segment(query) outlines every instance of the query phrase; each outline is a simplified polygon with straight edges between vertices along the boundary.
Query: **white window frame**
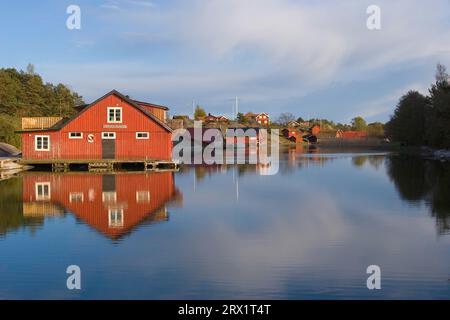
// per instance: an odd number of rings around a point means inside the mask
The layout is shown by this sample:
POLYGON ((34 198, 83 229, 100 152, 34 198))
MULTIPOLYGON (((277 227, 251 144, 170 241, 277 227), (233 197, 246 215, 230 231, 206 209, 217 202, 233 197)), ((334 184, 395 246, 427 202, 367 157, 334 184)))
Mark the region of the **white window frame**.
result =
POLYGON ((68 135, 69 135, 69 139, 83 139, 83 133, 81 132, 69 132, 68 135), (74 134, 80 134, 80 136, 71 136, 74 134))
POLYGON ((115 140, 116 138, 116 132, 102 132, 102 139, 107 140, 115 140), (111 137, 108 135, 110 134, 114 135, 111 137), (109 136, 104 136, 107 135, 109 136))
POLYGON ((149 138, 149 132, 136 132, 136 139, 139 140, 148 140, 149 138), (147 136, 145 137, 141 137, 137 136, 140 134, 144 134, 147 136))
MULTIPOLYGON (((35 138, 35 151, 50 151, 50 136, 48 135, 36 135, 35 138), (48 142, 47 143, 47 147, 46 149, 42 148, 38 149, 38 138, 47 138, 48 142)), ((41 148, 44 145, 43 140, 41 142, 41 148)))
POLYGON ((91 188, 88 191, 88 198, 90 202, 93 202, 95 199, 95 190, 91 188))
POLYGON ((102 202, 113 202, 113 203, 117 202, 117 193, 114 191, 106 191, 102 192, 102 202))
POLYGON ((123 121, 123 112, 122 107, 107 107, 107 123, 122 123, 123 121), (120 112, 120 119, 118 122, 116 119, 116 111, 119 110, 120 112), (110 111, 114 111, 114 115, 113 120, 110 120, 110 111))
POLYGON ((122 228, 124 225, 124 210, 120 208, 109 208, 108 211, 108 226, 111 228, 122 228), (120 215, 121 219, 120 220, 116 218, 120 215))
POLYGON ((150 201, 150 191, 146 191, 145 190, 141 191, 136 191, 136 202, 139 203, 149 203, 150 201))
POLYGON ((84 203, 84 193, 82 192, 70 192, 69 195, 69 202, 72 203, 84 203))
POLYGON ((35 193, 36 201, 47 201, 51 199, 51 186, 50 182, 36 182, 35 185, 35 193), (44 186, 47 186, 48 188, 48 195, 43 194, 39 194, 38 190, 40 186, 42 188, 42 192, 44 190, 44 186))

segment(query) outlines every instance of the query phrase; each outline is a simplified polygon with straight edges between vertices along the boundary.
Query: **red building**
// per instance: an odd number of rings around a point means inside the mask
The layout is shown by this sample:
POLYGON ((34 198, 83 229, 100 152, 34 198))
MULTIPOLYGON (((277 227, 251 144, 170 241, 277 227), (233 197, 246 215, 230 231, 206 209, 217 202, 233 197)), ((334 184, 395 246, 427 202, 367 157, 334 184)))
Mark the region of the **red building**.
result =
POLYGON ((316 125, 310 128, 298 127, 289 127, 282 130, 282 133, 284 137, 294 142, 299 142, 306 141, 312 143, 316 143, 317 141, 317 135, 320 131, 320 127, 316 125))
POLYGON ((302 136, 302 135, 299 131, 294 128, 289 127, 282 130, 282 133, 284 137, 294 142, 299 142, 303 141, 302 136))
POLYGON ((217 117, 213 115, 209 114, 204 118, 204 122, 208 123, 213 122, 217 122, 217 117))
POLYGON ((365 131, 346 131, 338 130, 336 133, 336 138, 349 139, 358 139, 367 138, 368 136, 367 132, 365 131))
POLYGON ((320 126, 316 125, 314 125, 310 130, 312 135, 318 135, 320 131, 320 126))
POLYGON ((259 113, 255 118, 256 122, 260 124, 261 125, 268 125, 270 123, 270 119, 268 114, 266 113, 259 113))
POLYGON ((225 116, 215 116, 211 114, 208 114, 204 119, 205 122, 208 123, 218 122, 221 123, 225 123, 229 121, 225 116))
POLYGON ((23 177, 23 217, 42 217, 59 216, 67 212, 72 213, 79 219, 101 233, 112 239, 116 239, 128 233, 134 228, 142 223, 151 223, 168 220, 168 215, 166 207, 169 203, 178 203, 182 201, 182 196, 175 186, 173 173, 168 172, 155 173, 109 174, 102 175, 98 174, 66 174, 60 175, 50 174, 28 174, 23 177))
POLYGON ((225 123, 229 122, 229 119, 227 117, 220 115, 222 116, 218 116, 217 119, 218 122, 221 122, 225 123))
POLYGON ((265 143, 267 141, 260 141, 259 128, 247 127, 245 128, 238 127, 234 128, 227 128, 225 139, 225 144, 228 145, 245 146, 249 145, 251 143, 257 145, 261 143, 265 143))
POLYGON ((254 114, 253 112, 249 112, 244 115, 248 122, 253 123, 257 123, 261 125, 269 125, 270 123, 270 118, 268 114, 266 113, 254 114))
POLYGON ((79 107, 79 112, 73 118, 60 120, 55 123, 51 118, 28 118, 22 120, 33 120, 34 125, 24 127, 24 121, 20 133, 22 137, 22 156, 24 160, 95 160, 104 159, 127 160, 170 160, 172 156, 171 128, 165 123, 166 107, 133 100, 114 90, 88 105, 79 107))

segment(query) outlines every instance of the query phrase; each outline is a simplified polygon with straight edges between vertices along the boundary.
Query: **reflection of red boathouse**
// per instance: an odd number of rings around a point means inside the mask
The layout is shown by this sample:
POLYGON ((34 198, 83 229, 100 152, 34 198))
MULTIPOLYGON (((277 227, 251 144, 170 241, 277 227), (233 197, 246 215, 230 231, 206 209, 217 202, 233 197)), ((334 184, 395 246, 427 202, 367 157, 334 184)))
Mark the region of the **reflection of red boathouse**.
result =
POLYGON ((169 218, 165 206, 169 201, 180 199, 180 194, 175 187, 173 173, 169 172, 161 173, 91 174, 72 173, 68 174, 32 174, 23 176, 23 192, 24 216, 53 215, 61 213, 63 208, 76 216, 97 230, 111 238, 116 239, 129 232, 132 228, 145 221, 150 222, 165 221, 169 218))

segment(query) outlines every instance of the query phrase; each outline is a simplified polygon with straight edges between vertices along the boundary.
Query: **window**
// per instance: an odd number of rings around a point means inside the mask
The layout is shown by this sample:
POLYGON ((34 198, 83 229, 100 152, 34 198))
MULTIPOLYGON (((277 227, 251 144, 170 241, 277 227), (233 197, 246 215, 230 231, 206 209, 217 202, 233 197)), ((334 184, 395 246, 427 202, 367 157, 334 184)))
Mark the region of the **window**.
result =
POLYGON ((109 107, 107 108, 108 118, 108 123, 121 123, 122 121, 122 108, 118 107, 109 107))
POLYGON ((91 188, 88 191, 88 198, 90 202, 93 202, 95 199, 95 190, 91 188))
POLYGON ((146 203, 150 202, 150 192, 148 191, 137 191, 136 194, 136 202, 139 203, 146 203))
POLYGON ((49 151, 50 149, 50 137, 48 136, 35 136, 35 150, 38 151, 49 151))
POLYGON ((102 201, 105 202, 111 202, 115 203, 117 200, 117 196, 116 192, 109 191, 107 192, 103 192, 102 195, 102 201))
POLYGON ((123 227, 124 223, 124 214, 123 209, 109 209, 108 216, 109 220, 108 218, 109 227, 114 228, 119 228, 123 227))
POLYGON ((114 132, 102 132, 102 139, 116 139, 116 133, 114 132))
POLYGON ((70 132, 69 135, 69 139, 82 139, 83 137, 83 133, 81 132, 70 132))
POLYGON ((84 202, 84 196, 83 192, 71 192, 69 195, 69 202, 71 203, 84 202))
POLYGON ((36 201, 44 201, 49 200, 51 199, 51 195, 50 182, 40 182, 35 184, 36 197, 36 201))
POLYGON ((136 132, 136 139, 149 139, 149 133, 147 132, 136 132))

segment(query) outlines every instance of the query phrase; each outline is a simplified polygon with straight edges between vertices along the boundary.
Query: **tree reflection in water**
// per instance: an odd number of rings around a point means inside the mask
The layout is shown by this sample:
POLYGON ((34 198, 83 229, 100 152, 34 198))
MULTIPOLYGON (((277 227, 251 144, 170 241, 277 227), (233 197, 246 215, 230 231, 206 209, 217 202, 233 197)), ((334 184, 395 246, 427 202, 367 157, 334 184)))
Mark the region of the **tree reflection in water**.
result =
POLYGON ((44 218, 42 217, 27 217, 23 215, 22 188, 22 179, 15 178, 0 182, 0 237, 4 237, 7 233, 18 230, 27 226, 33 235, 40 226, 43 226, 44 218))
MULTIPOLYGON (((136 179, 131 183, 125 183, 130 187, 123 189, 132 192, 128 195, 119 190, 113 203, 101 195, 108 179, 93 175, 57 175, 46 173, 29 175, 0 182, 0 237, 25 227, 33 233, 43 226, 45 217, 64 217, 67 212, 74 212, 81 219, 89 224, 94 224, 88 219, 92 214, 82 214, 82 210, 85 206, 89 212, 97 212, 107 204, 125 204, 129 207, 139 200, 142 207, 141 214, 134 224, 160 216, 151 213, 159 208, 163 208, 174 199, 180 199, 181 193, 175 187, 172 173, 162 173, 157 175, 139 174, 114 176, 121 181, 109 185, 120 187, 125 179, 136 179), (52 197, 48 199, 35 199, 37 178, 50 182, 52 197), (78 176, 81 177, 82 184, 74 184, 72 180, 78 176), (152 199, 150 203, 144 203, 150 194, 152 199), (99 201, 99 210, 91 207, 99 201), (155 197, 161 192, 161 200, 155 197), (161 184, 161 178, 166 182, 161 184), (67 194, 60 194, 65 190, 67 194)), ((383 168, 384 162, 387 174, 403 200, 416 205, 425 204, 429 209, 431 216, 435 218, 439 234, 450 234, 450 164, 437 161, 425 160, 419 157, 377 154, 352 154, 351 162, 357 169, 369 165, 377 169, 383 168)), ((291 150, 280 157, 281 164, 279 174, 286 175, 309 166, 325 167, 338 158, 323 154, 311 154, 302 150, 291 150)), ((184 166, 179 174, 183 174, 195 169, 196 181, 200 182, 206 178, 230 170, 235 170, 237 177, 248 175, 258 175, 261 169, 258 165, 242 165, 184 166)), ((113 228, 114 234, 106 226, 103 233, 113 237, 122 235, 124 230, 113 228)), ((111 223, 105 213, 105 224, 111 223)), ((140 211, 136 209, 132 211, 135 216, 140 211)), ((108 192, 103 196, 109 196, 108 192)), ((113 217, 121 217, 120 214, 113 217)))
POLYGON ((425 160, 419 157, 403 156, 389 156, 387 163, 387 172, 391 180, 396 187, 402 199, 415 203, 420 203, 424 202, 430 209, 432 216, 436 218, 437 228, 439 234, 446 234, 450 233, 450 220, 450 163, 429 160, 425 160))

